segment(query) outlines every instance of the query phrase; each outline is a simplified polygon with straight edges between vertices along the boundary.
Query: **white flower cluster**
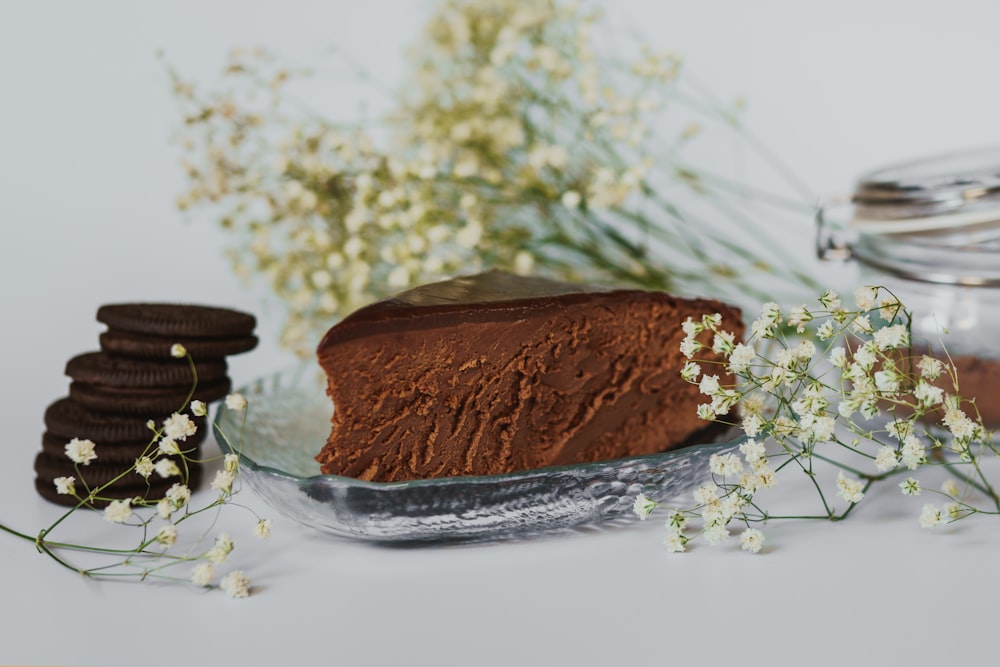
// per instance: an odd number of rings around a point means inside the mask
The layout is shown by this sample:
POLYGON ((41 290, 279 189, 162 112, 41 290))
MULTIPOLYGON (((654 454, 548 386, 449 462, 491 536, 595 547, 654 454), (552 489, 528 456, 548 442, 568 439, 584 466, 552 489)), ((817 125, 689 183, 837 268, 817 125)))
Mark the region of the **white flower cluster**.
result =
MULTIPOLYGON (((537 271, 559 278, 634 284, 646 288, 688 288, 702 292, 732 283, 734 294, 752 293, 751 274, 785 275, 788 257, 760 258, 745 249, 737 252, 708 233, 693 239, 690 221, 676 201, 665 201, 661 191, 680 187, 699 198, 712 186, 694 170, 665 162, 651 128, 669 127, 660 116, 676 96, 682 58, 670 50, 645 48, 633 64, 600 57, 594 33, 602 17, 594 3, 545 0, 441 0, 409 58, 413 72, 386 122, 390 131, 384 147, 375 145, 374 133, 302 112, 300 102, 285 95, 286 85, 310 73, 283 66, 271 54, 236 49, 216 90, 203 94, 174 74, 174 93, 185 113, 181 142, 189 187, 178 199, 180 209, 208 206, 224 227, 242 233, 232 256, 237 273, 262 276, 289 308, 283 343, 298 350, 310 349, 334 317, 406 287, 492 266, 522 273, 537 271)), ((685 118, 669 153, 696 134, 685 118)))
MULTIPOLYGON (((812 479, 825 511, 813 518, 834 519, 844 518, 863 498, 871 483, 942 460, 963 484, 950 480, 937 492, 949 501, 941 508, 930 503, 921 510, 920 525, 929 527, 981 512, 969 502, 972 489, 986 494, 1000 512, 1000 498, 982 478, 978 462, 984 454, 998 455, 987 428, 964 407, 974 403, 959 397, 955 367, 928 354, 914 354, 909 331, 910 317, 901 301, 883 288, 864 286, 855 292, 856 310, 847 310, 836 293, 827 290, 819 299, 819 308, 798 305, 785 313, 776 303, 767 303, 749 327, 750 336, 744 343, 724 329, 717 313, 685 321, 680 349, 687 359, 680 375, 709 399, 697 408, 701 418, 740 425, 746 436, 739 452, 717 453, 709 459, 712 482, 697 489, 691 509, 670 511, 665 541, 670 551, 683 551, 693 537, 685 532, 689 518, 701 519, 701 536, 709 545, 724 542, 733 522, 747 526, 740 539, 743 550, 758 552, 764 538, 750 523, 774 518, 757 505, 756 493, 774 486, 778 469, 801 470, 812 479), (817 479, 816 465, 836 467, 835 495, 848 505, 836 512, 817 479), (867 460, 866 465, 847 464, 844 456, 867 460), (718 374, 702 371, 706 363, 720 368, 718 374), (966 476, 956 467, 969 464, 974 472, 966 476), (776 444, 769 454, 763 440, 776 444), (739 410, 738 420, 729 416, 739 410)), ((904 495, 915 496, 926 490, 912 475, 898 485, 904 495)), ((648 516, 656 504, 636 502, 635 513, 648 516)))
MULTIPOLYGON (((158 425, 151 420, 147 425, 154 434, 145 451, 129 469, 148 479, 154 473, 163 478, 178 477, 182 479, 168 488, 161 499, 149 500, 141 497, 129 498, 105 498, 103 493, 107 485, 88 488, 82 494, 73 475, 53 479, 57 493, 77 497, 82 508, 104 503, 103 518, 112 523, 133 525, 142 529, 144 535, 151 530, 154 537, 144 540, 120 566, 155 560, 164 556, 164 552, 178 542, 181 523, 213 506, 222 506, 233 493, 233 485, 237 477, 239 456, 227 453, 210 487, 220 492, 218 498, 206 508, 190 509, 192 491, 186 482, 189 450, 184 448, 185 441, 197 433, 197 425, 185 412, 175 412, 158 425), (156 511, 148 517, 139 513, 145 508, 156 511), (153 523, 158 519, 166 523, 156 528, 153 523), (159 545, 164 551, 150 549, 151 545, 159 545)), ((215 575, 215 566, 224 563, 235 546, 228 534, 221 533, 210 548, 199 556, 190 546, 186 555, 169 557, 169 565, 193 561, 197 562, 190 575, 192 582, 202 586, 210 586, 215 575)), ((86 466, 99 458, 100 447, 91 440, 75 438, 66 443, 65 453, 77 466, 86 466)), ((233 597, 246 597, 250 591, 250 581, 241 570, 229 572, 220 582, 219 587, 233 597)), ((247 410, 247 401, 241 394, 234 393, 226 396, 225 403, 230 410, 247 410)), ((271 519, 258 519, 252 533, 261 539, 269 539, 271 532, 271 519)), ((194 400, 190 406, 192 414, 203 417, 207 412, 206 404, 194 400)), ((162 565, 139 572, 141 578, 155 576, 166 566, 162 565)), ((181 345, 173 351, 182 356, 187 354, 181 345)), ((100 547, 86 547, 89 552, 100 553, 100 547)), ((124 552, 116 548, 110 552, 117 555, 124 552)))

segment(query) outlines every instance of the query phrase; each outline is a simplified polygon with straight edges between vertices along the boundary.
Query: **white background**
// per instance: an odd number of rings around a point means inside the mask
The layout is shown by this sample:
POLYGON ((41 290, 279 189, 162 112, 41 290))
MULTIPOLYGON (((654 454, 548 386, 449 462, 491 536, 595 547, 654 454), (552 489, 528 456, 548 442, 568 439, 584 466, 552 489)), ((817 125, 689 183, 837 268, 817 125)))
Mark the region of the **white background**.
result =
MULTIPOLYGON (((390 549, 334 540, 275 516, 275 538, 255 544, 242 514, 222 519, 239 543, 233 558, 256 582, 255 595, 245 602, 183 588, 88 583, 44 560, 29 545, 0 534, 0 664, 176 664, 188 660, 256 664, 324 659, 342 664, 558 664, 746 660, 750 664, 933 663, 994 655, 997 528, 994 518, 935 533, 917 527, 919 503, 885 489, 845 524, 781 524, 770 527, 767 554, 752 558, 724 547, 675 556, 662 551, 658 522, 587 529, 549 538, 465 547, 390 549)), ((178 120, 159 52, 190 77, 209 82, 232 46, 262 44, 305 61, 337 44, 391 86, 405 71, 403 48, 415 39, 429 4, 396 0, 259 3, 228 1, 210 2, 0 3, 0 422, 4 426, 0 521, 33 533, 57 514, 33 492, 31 471, 46 405, 66 393, 65 360, 97 345, 96 307, 104 303, 139 299, 225 304, 258 314, 262 346, 230 363, 237 384, 284 367, 291 359, 274 345, 281 312, 262 289, 239 285, 221 252, 227 240, 209 219, 184 220, 172 207, 183 181, 169 137, 178 120)), ((748 96, 747 123, 817 197, 842 191, 865 170, 900 159, 998 141, 1000 4, 989 2, 632 2, 607 3, 610 19, 625 42, 634 28, 655 44, 684 52, 690 71, 722 97, 748 96)), ((354 113, 364 89, 345 83, 332 87, 324 103, 332 115, 354 113)), ((737 149, 718 154, 718 168, 751 180, 758 177, 737 149)), ((810 222, 789 233, 808 261, 810 222)), ((81 530, 103 531, 101 519, 83 517, 81 530)), ((267 509, 248 493, 245 502, 263 512, 267 509)))

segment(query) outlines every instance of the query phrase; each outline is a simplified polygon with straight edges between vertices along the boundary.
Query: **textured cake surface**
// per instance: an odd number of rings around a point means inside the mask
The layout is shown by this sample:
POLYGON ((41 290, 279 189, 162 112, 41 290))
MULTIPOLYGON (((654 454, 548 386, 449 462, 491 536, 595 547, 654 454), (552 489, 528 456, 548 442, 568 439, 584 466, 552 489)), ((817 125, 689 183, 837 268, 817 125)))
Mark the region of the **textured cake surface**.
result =
POLYGON ((491 272, 420 287, 359 310, 329 330, 318 348, 318 360, 328 376, 328 393, 335 404, 331 437, 317 457, 323 472, 382 482, 464 475, 484 475, 645 454, 670 449, 706 425, 695 416, 699 390, 680 379, 681 321, 719 311, 728 329, 743 333, 738 310, 713 300, 682 299, 660 292, 604 289, 491 272))

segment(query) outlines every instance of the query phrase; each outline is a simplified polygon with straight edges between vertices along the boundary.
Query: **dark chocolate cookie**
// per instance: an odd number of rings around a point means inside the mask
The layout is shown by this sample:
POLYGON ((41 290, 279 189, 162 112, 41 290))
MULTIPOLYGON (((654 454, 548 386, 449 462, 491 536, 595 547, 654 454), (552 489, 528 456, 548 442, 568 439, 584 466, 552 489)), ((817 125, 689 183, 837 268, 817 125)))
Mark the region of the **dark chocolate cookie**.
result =
MULTIPOLYGON (((188 387, 118 387, 101 384, 91 384, 80 382, 71 382, 69 389, 69 398, 94 411, 136 416, 165 415, 181 409, 189 391, 188 387)), ((231 390, 231 380, 227 377, 213 382, 199 383, 193 398, 208 403, 224 397, 231 390)))
MULTIPOLYGON (((144 441, 126 442, 107 442, 85 433, 72 437, 77 437, 89 439, 95 442, 95 449, 98 457, 97 461, 118 464, 124 463, 129 464, 145 452, 156 450, 156 443, 151 444, 152 436, 152 431, 148 431, 150 438, 144 441)), ((42 434, 42 451, 52 456, 65 458, 69 461, 65 454, 65 446, 71 438, 47 432, 42 434)), ((201 422, 195 434, 178 443, 179 448, 184 451, 198 447, 205 439, 208 428, 201 422)))
POLYGON ((147 426, 148 419, 155 415, 137 416, 114 415, 91 410, 65 396, 51 404, 45 411, 44 420, 46 430, 53 436, 61 436, 67 440, 74 437, 88 438, 98 443, 135 443, 150 440, 153 434, 147 426))
MULTIPOLYGON (((148 481, 132 469, 132 462, 115 464, 110 462, 100 463, 101 458, 85 466, 75 466, 71 460, 64 456, 52 456, 45 452, 39 452, 35 458, 34 469, 38 478, 52 480, 58 477, 71 476, 76 478, 78 491, 82 493, 85 487, 92 488, 106 484, 118 479, 113 485, 131 488, 140 487, 148 481)), ((154 471, 148 479, 150 484, 155 484, 164 478, 154 471)), ((176 457, 171 457, 183 472, 183 463, 176 457)), ((189 469, 202 465, 189 463, 189 469)), ((173 481, 180 481, 180 477, 174 476, 173 481)), ((157 460, 166 458, 161 456, 157 460)))
POLYGON ((229 338, 251 336, 257 322, 253 315, 231 309, 197 305, 154 303, 126 303, 101 306, 97 313, 97 320, 117 330, 168 337, 175 336, 202 338, 229 338))
MULTIPOLYGON (((144 498, 151 502, 155 502, 164 497, 166 493, 175 483, 179 483, 180 479, 176 477, 164 479, 153 479, 159 477, 154 473, 149 484, 143 483, 136 486, 121 485, 117 484, 110 487, 102 492, 102 496, 112 499, 121 499, 137 497, 144 498)), ((54 484, 54 478, 36 477, 35 486, 38 493, 45 499, 57 504, 65 506, 76 506, 79 501, 75 496, 64 494, 59 494, 54 484)), ((201 481, 203 474, 203 466, 192 466, 187 484, 193 491, 197 488, 201 481)), ((99 509, 108 505, 110 500, 99 500, 94 502, 93 506, 99 509)), ((77 493, 84 493, 82 487, 78 486, 77 493)))
MULTIPOLYGON (((87 384, 134 388, 145 387, 190 387, 195 380, 188 362, 180 360, 165 362, 113 356, 104 352, 88 352, 69 359, 64 372, 75 381, 87 384)), ((199 383, 207 383, 225 378, 228 366, 224 360, 195 362, 199 383)))
POLYGON ((138 334, 114 329, 110 329, 100 334, 101 349, 112 354, 145 359, 172 360, 171 348, 176 343, 183 345, 192 357, 199 365, 204 361, 221 359, 229 355, 239 354, 255 349, 259 339, 253 335, 228 338, 203 338, 156 336, 149 334, 138 334))

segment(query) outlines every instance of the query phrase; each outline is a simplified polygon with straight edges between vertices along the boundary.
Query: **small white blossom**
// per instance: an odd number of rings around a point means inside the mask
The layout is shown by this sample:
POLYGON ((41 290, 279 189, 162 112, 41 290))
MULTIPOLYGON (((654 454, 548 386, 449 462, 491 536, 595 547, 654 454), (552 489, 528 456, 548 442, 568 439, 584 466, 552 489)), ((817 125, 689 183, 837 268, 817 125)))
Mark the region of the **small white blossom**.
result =
POLYGON ((165 436, 159 440, 158 445, 159 451, 167 455, 176 455, 180 454, 180 449, 175 440, 172 438, 165 436))
POLYGON ((664 544, 668 551, 673 553, 684 552, 686 549, 686 545, 690 538, 679 532, 668 531, 664 538, 664 544))
POLYGON ((682 369, 681 374, 682 379, 688 382, 695 382, 701 374, 701 366, 696 362, 690 361, 686 363, 682 369))
POLYGON ((710 396, 717 394, 720 390, 720 385, 718 375, 704 375, 699 384, 699 390, 702 394, 710 396))
POLYGON ((234 453, 227 453, 224 457, 223 469, 230 472, 234 472, 238 469, 239 459, 239 455, 234 453))
POLYGON ((97 458, 95 450, 95 443, 88 439, 73 438, 65 446, 65 453, 74 463, 84 465, 89 465, 89 463, 97 458))
POLYGON ((927 355, 923 355, 917 365, 918 370, 921 376, 926 379, 932 381, 936 380, 942 373, 944 365, 941 361, 927 355))
POLYGON ((641 493, 636 496, 633 505, 633 511, 639 519, 644 520, 649 516, 658 503, 650 499, 645 494, 641 493))
POLYGON ((176 343, 171 346, 170 351, 171 356, 177 358, 184 358, 187 354, 187 350, 182 344, 176 343))
POLYGON ((211 562, 217 564, 224 562, 233 549, 235 545, 227 533, 221 533, 217 538, 215 543, 211 549, 204 556, 211 562))
POLYGON ((821 305, 826 309, 832 311, 839 309, 841 306, 841 300, 836 292, 832 290, 827 290, 818 299, 821 305))
POLYGON ((130 498, 122 500, 113 500, 104 508, 104 516, 105 520, 115 523, 123 523, 132 515, 131 502, 130 498))
POLYGON ((249 596, 250 584, 248 577, 241 571, 237 570, 231 572, 224 576, 220 582, 220 588, 233 598, 245 598, 249 596))
POLYGON ((762 459, 766 456, 766 448, 764 444, 751 438, 739 446, 740 450, 747 462, 752 466, 758 461, 762 459))
POLYGON ((196 585, 203 586, 209 586, 214 576, 214 566, 210 563, 200 563, 193 569, 191 579, 196 585))
POLYGON ((158 501, 156 506, 158 515, 162 518, 166 520, 170 519, 175 508, 171 501, 165 498, 158 501))
POLYGON ((704 484, 694 491, 694 500, 700 505, 707 505, 718 500, 718 487, 713 484, 704 484))
POLYGON ((876 307, 876 303, 877 291, 875 287, 869 286, 860 286, 854 293, 855 300, 859 309, 863 311, 867 311, 876 307))
POLYGON ((930 384, 922 378, 917 384, 913 391, 914 398, 918 400, 923 407, 930 407, 942 403, 944 393, 942 388, 930 384))
POLYGON ((758 413, 752 413, 743 418, 741 426, 748 438, 755 438, 760 432, 760 430, 764 423, 763 419, 758 413))
POLYGON ((166 458, 160 458, 153 466, 156 472, 161 478, 167 478, 181 475, 181 471, 177 464, 174 460, 166 458))
POLYGON ((756 357, 756 352, 753 346, 743 343, 739 343, 735 345, 729 358, 729 368, 732 373, 738 374, 743 373, 748 369, 750 364, 756 357))
POLYGON ((809 322, 813 320, 813 316, 808 309, 806 305, 803 304, 792 307, 789 312, 788 320, 788 324, 795 327, 798 333, 803 333, 805 330, 805 325, 809 322))
POLYGON ((142 477, 147 478, 154 472, 154 465, 152 459, 148 456, 142 456, 137 458, 134 465, 135 472, 142 477))
POLYGON ((664 525, 668 531, 681 532, 687 527, 688 519, 686 515, 676 510, 671 510, 669 513, 664 525))
POLYGON ((899 324, 890 326, 881 328, 875 331, 873 335, 873 340, 880 350, 885 350, 908 346, 909 342, 909 334, 905 325, 899 324))
POLYGON ((718 331, 713 338, 712 351, 717 354, 726 355, 731 354, 734 349, 735 336, 732 332, 722 331, 718 331))
POLYGON ((64 495, 75 495, 75 478, 72 476, 65 476, 61 477, 57 477, 53 480, 54 486, 55 484, 57 494, 64 495))
POLYGON ((193 415, 198 416, 205 416, 207 413, 207 408, 206 404, 202 401, 198 400, 193 400, 190 405, 191 411, 193 415))
POLYGON ((165 498, 171 502, 175 509, 183 506, 189 502, 191 494, 190 488, 183 484, 175 483, 166 491, 165 498))
POLYGON ((861 481, 845 477, 842 471, 838 473, 837 486, 837 492, 839 496, 849 503, 855 503, 860 502, 864 495, 862 490, 863 486, 861 481))
POLYGON ((837 346, 831 350, 828 356, 830 362, 834 367, 843 368, 847 365, 847 360, 845 348, 841 346, 837 346))
POLYGON ((271 532, 272 520, 264 518, 266 519, 261 519, 254 525, 254 535, 260 539, 266 540, 270 538, 271 532))
POLYGON ((920 495, 921 487, 917 479, 910 477, 899 484, 900 489, 904 495, 913 496, 920 495))
POLYGON ((899 463, 896 450, 893 446, 885 445, 880 448, 875 458, 874 462, 877 469, 881 472, 885 472, 894 469, 899 463))
POLYGON ((744 469, 742 461, 736 455, 731 453, 725 454, 713 454, 710 458, 710 469, 713 474, 723 476, 740 474, 744 469))
POLYGON ((917 436, 910 434, 904 438, 902 447, 900 453, 900 460, 902 464, 910 470, 914 470, 919 466, 926 462, 926 453, 924 444, 917 436))
POLYGON ((711 421, 715 419, 716 415, 711 405, 712 404, 700 404, 697 409, 697 416, 701 419, 707 421, 711 421))
POLYGON ((183 441, 188 437, 195 435, 197 431, 197 426, 186 413, 174 413, 163 422, 163 432, 165 437, 171 440, 176 440, 183 441))
POLYGON ((927 504, 923 506, 919 519, 920 525, 925 528, 932 528, 942 523, 942 515, 941 510, 932 504, 927 504))
POLYGON ((819 340, 824 341, 828 340, 834 336, 836 332, 834 326, 831 321, 826 321, 817 328, 817 336, 819 340))
POLYGON ((174 525, 170 524, 160 528, 157 535, 157 541, 165 545, 169 546, 175 543, 177 539, 177 531, 174 525))
POLYGON ((210 486, 211 489, 226 493, 231 492, 232 486, 235 479, 235 475, 232 471, 226 470, 218 470, 210 486))
POLYGON ((941 484, 941 491, 945 494, 951 497, 958 497, 960 493, 960 490, 955 480, 950 478, 941 484))
POLYGON ((680 345, 680 351, 687 359, 691 359, 703 346, 695 339, 688 337, 683 339, 680 345))
POLYGON ((763 533, 757 529, 747 528, 740 536, 741 549, 753 553, 758 553, 761 549, 765 541, 763 533))
POLYGON ((241 411, 247 409, 247 402, 244 396, 239 393, 231 393, 225 397, 225 404, 228 409, 236 411, 241 411))
POLYGON ((720 543, 729 537, 729 532, 725 525, 715 524, 704 529, 703 535, 707 543, 714 546, 720 543))

